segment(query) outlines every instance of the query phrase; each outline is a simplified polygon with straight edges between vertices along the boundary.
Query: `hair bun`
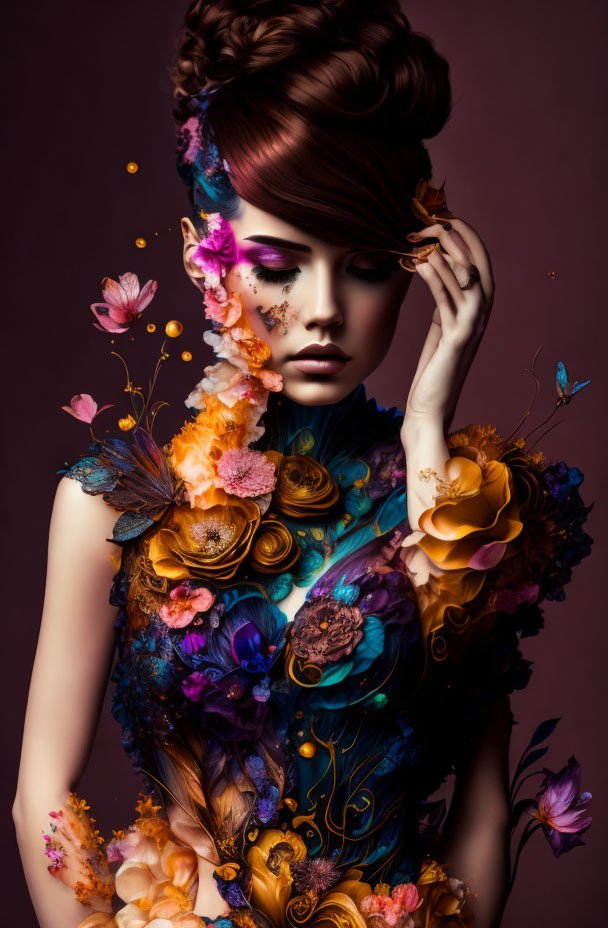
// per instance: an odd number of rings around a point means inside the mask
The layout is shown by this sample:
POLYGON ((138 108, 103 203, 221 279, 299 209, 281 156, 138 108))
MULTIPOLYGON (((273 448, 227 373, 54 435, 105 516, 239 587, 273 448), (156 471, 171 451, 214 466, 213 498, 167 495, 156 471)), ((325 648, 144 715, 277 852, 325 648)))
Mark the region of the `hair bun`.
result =
MULTIPOLYGON (((271 70, 290 69, 290 61, 307 53, 314 58, 333 51, 345 54, 351 48, 389 81, 396 108, 407 119, 412 137, 427 138, 437 133, 447 118, 446 107, 447 63, 443 74, 437 54, 428 38, 413 31, 397 0, 296 0, 194 0, 188 8, 172 74, 177 97, 190 97, 202 90, 217 88, 238 78, 245 78, 271 70)), ((361 69, 354 60, 355 70, 361 69)))

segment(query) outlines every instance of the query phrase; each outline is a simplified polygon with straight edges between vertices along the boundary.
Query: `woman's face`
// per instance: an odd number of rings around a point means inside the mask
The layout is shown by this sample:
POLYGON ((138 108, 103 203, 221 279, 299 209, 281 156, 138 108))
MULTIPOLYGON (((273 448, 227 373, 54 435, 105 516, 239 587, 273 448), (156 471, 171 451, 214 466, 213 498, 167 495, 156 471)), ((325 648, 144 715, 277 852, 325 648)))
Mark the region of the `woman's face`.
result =
MULTIPOLYGON (((230 221, 240 253, 240 261, 231 268, 223 282, 228 293, 239 292, 249 322, 256 335, 270 345, 272 357, 269 367, 283 377, 284 393, 294 401, 307 405, 335 403, 345 397, 373 372, 385 356, 393 336, 402 302, 413 275, 399 267, 397 256, 386 252, 358 251, 329 244, 241 200, 239 214, 230 221)), ((183 220, 186 268, 200 289, 201 281, 188 260, 188 249, 199 242, 191 222, 183 220)))

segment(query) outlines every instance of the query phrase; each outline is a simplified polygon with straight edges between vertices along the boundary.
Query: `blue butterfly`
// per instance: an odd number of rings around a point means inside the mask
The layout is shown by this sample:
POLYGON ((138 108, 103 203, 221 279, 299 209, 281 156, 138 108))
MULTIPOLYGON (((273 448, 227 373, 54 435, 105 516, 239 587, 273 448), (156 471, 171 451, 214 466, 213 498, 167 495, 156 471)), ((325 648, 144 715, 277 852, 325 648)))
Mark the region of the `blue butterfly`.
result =
POLYGON ((574 394, 592 381, 588 380, 581 383, 577 381, 572 384, 569 380, 563 362, 559 361, 557 364, 556 379, 556 387, 559 397, 560 405, 567 404, 570 402, 574 394))

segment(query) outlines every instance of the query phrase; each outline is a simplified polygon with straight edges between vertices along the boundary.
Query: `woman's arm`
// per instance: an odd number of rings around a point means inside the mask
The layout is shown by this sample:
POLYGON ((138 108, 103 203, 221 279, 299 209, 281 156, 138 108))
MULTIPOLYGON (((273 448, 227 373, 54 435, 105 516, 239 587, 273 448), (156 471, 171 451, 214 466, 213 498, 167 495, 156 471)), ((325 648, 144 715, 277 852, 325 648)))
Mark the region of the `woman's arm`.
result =
POLYGON ((23 867, 40 928, 74 928, 94 910, 78 902, 68 888, 48 872, 43 837, 49 822, 49 811, 61 808, 81 776, 92 744, 114 653, 116 608, 107 602, 115 567, 109 556, 122 550, 109 539, 118 514, 100 498, 85 494, 76 480, 64 477, 58 485, 50 524, 45 599, 26 712, 21 758, 13 814, 23 867))
POLYGON ((475 751, 465 759, 457 773, 454 793, 445 826, 439 857, 448 874, 464 881, 471 889, 471 908, 474 914, 477 928, 498 928, 505 907, 509 877, 509 752, 512 718, 508 695, 487 710, 475 751))

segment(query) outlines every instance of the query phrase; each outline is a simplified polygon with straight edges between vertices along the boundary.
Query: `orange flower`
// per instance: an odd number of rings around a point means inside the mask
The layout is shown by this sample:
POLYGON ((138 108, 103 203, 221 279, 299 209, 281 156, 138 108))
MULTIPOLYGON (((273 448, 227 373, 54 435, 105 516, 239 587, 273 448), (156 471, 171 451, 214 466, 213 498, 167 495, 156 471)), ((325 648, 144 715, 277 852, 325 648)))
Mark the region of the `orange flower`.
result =
POLYGON ((448 210, 443 184, 440 188, 435 188, 429 185, 427 181, 420 179, 417 184, 415 194, 411 201, 411 210, 414 217, 420 221, 426 226, 433 225, 436 221, 434 216, 439 215, 443 218, 453 218, 454 214, 448 210))
POLYGON ((220 581, 232 578, 251 547, 253 536, 260 522, 260 510, 258 505, 250 499, 231 498, 229 504, 212 506, 207 509, 197 509, 177 508, 172 511, 170 519, 151 537, 148 555, 157 575, 173 579, 200 578, 220 581))
POLYGON ((277 465, 277 481, 272 501, 273 506, 281 512, 293 518, 300 518, 308 516, 324 516, 339 499, 339 490, 328 471, 317 461, 307 455, 295 454, 279 458, 279 454, 271 457, 277 465))
POLYGON ((248 561, 255 570, 264 573, 274 573, 286 570, 294 564, 300 555, 300 549, 293 537, 285 525, 275 518, 269 518, 262 521, 250 552, 248 561))

